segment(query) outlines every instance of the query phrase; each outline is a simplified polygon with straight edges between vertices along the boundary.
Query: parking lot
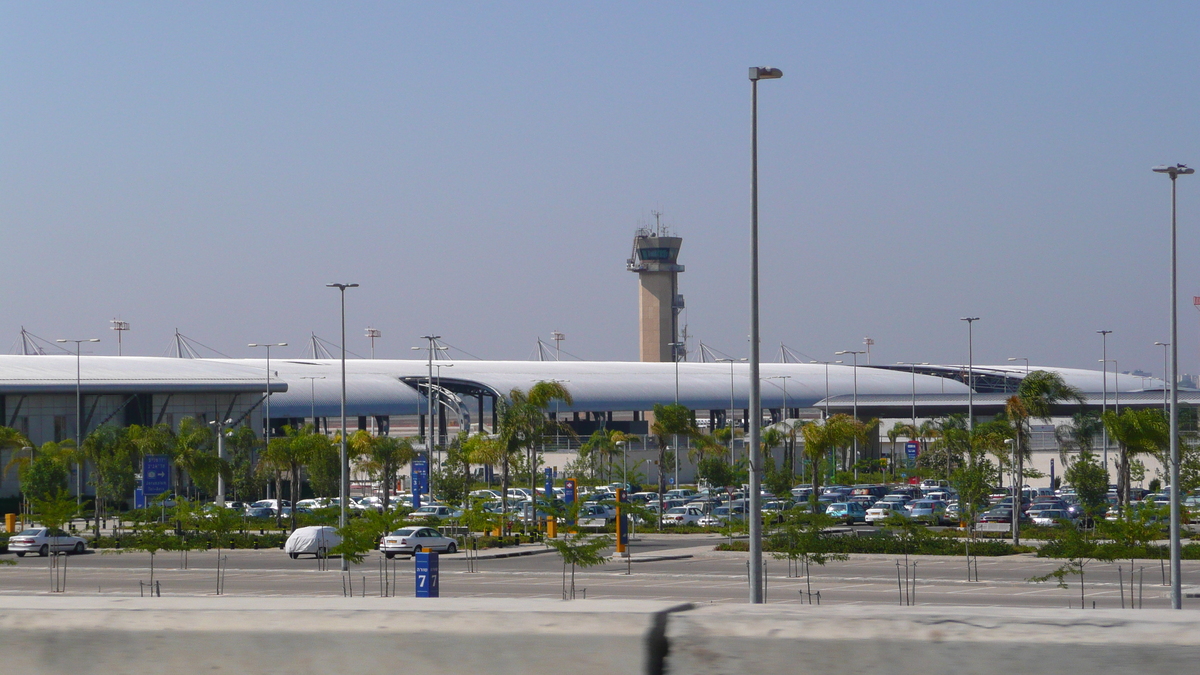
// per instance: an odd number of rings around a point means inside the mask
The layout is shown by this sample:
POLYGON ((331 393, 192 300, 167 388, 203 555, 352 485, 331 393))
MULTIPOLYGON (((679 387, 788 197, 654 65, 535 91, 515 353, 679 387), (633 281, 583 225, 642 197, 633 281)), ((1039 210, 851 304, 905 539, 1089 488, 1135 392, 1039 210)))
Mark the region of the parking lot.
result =
MULTIPOLYGON (((854 555, 848 560, 811 567, 812 601, 826 604, 939 605, 1081 607, 1079 577, 1068 577, 1070 589, 1058 589, 1053 582, 1036 584, 1027 579, 1050 572, 1061 563, 1025 555, 977 559, 979 581, 969 581, 964 557, 916 556, 909 558, 909 584, 904 584, 903 556, 854 555)), ((649 535, 639 535, 633 546, 633 562, 615 561, 575 573, 578 598, 648 599, 708 603, 745 602, 748 592, 747 553, 713 551, 722 538, 715 535, 649 535)), ((339 571, 340 561, 332 558, 323 572, 314 558, 290 559, 280 550, 224 550, 224 593, 233 596, 342 596, 351 581, 355 595, 381 596, 381 556, 372 554, 346 576, 339 571)), ((563 567, 557 555, 535 544, 519 548, 484 551, 471 572, 463 553, 441 557, 441 595, 449 597, 562 597, 563 567), (516 552, 533 554, 499 559, 487 556, 516 552)), ((66 558, 67 595, 138 595, 150 577, 150 555, 140 552, 100 551, 66 558)), ((164 596, 216 594, 216 551, 188 553, 185 567, 181 553, 166 552, 156 555, 154 576, 164 596)), ((1114 609, 1132 603, 1128 560, 1117 563, 1089 563, 1085 569, 1083 605, 1114 609)), ((50 558, 8 556, 17 565, 0 567, 0 594, 46 594, 51 587, 50 558)), ((767 557, 767 602, 796 604, 808 602, 806 580, 789 574, 788 562, 767 557)), ((1132 595, 1145 608, 1170 607, 1161 566, 1158 560, 1137 560, 1132 595)), ((386 584, 397 596, 413 595, 413 561, 398 557, 394 562, 395 584, 386 584)), ((1183 561, 1184 585, 1200 577, 1200 561, 1183 561)))

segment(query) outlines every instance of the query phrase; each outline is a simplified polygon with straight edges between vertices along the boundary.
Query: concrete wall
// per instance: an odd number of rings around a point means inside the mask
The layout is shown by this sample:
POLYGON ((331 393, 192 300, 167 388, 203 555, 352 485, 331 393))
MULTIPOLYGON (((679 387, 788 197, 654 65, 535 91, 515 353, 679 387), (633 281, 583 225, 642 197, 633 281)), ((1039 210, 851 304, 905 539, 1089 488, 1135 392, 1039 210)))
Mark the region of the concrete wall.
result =
POLYGON ((886 606, 669 605, 648 601, 482 599, 193 597, 189 598, 117 598, 0 596, 0 647, 6 673, 143 673, 147 675, 210 672, 302 675, 341 672, 411 672, 566 673, 577 675, 783 673, 933 673, 1190 672, 1200 655, 1200 615, 1193 611, 1147 610, 1143 611, 963 608, 909 608, 886 606))

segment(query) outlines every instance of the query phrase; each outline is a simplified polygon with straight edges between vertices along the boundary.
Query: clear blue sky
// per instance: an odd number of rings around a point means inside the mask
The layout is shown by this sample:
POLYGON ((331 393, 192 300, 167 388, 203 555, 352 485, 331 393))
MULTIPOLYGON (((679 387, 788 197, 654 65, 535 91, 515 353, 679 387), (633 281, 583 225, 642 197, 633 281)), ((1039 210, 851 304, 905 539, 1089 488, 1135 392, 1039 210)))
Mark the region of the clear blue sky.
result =
MULTIPOLYGON (((115 353, 114 316, 132 322, 125 353, 163 354, 174 328, 230 355, 250 356, 246 342, 304 342, 310 331, 337 340, 337 297, 328 280, 363 284, 348 296, 349 347, 363 354, 367 324, 384 330, 377 354, 405 358, 427 331, 484 358, 529 358, 537 337, 561 329, 569 353, 596 359, 636 359, 636 276, 623 270, 633 231, 657 209, 684 238, 682 285, 690 334, 730 354, 746 354, 749 193, 749 65, 779 66, 786 74, 760 90, 763 352, 770 359, 781 342, 816 359, 875 337, 875 362, 966 360, 966 330, 959 317, 974 314, 976 362, 1028 356, 1036 363, 1095 368, 1100 355, 1099 329, 1111 329, 1109 353, 1121 366, 1161 372, 1168 313, 1169 180, 1149 171, 1155 163, 1200 163, 1200 107, 1195 40, 1200 31, 1200 3, 696 3, 326 3, 145 3, 6 3, 0 6, 0 230, 4 237, 0 334, 6 352, 22 325, 45 338, 102 336, 95 353, 115 353)), ((1182 370, 1200 371, 1200 314, 1189 305, 1200 290, 1200 176, 1180 178, 1182 370)))

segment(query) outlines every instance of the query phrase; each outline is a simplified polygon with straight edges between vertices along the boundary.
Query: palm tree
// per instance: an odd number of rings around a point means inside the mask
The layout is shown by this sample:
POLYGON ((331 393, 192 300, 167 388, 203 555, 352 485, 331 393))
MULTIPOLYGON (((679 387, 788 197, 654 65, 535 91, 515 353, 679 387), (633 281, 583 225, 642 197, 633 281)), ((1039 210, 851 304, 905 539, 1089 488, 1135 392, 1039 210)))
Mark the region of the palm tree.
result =
POLYGON ((209 425, 201 423, 192 417, 185 417, 180 421, 179 428, 175 436, 175 443, 172 454, 179 486, 187 486, 187 495, 192 496, 191 486, 198 483, 208 493, 215 484, 215 479, 222 470, 223 466, 216 453, 213 430, 209 425), (185 474, 187 478, 186 484, 183 478, 185 474))
POLYGON ((1129 503, 1130 480, 1130 462, 1132 457, 1143 454, 1156 454, 1169 445, 1169 423, 1160 409, 1154 408, 1139 409, 1127 408, 1119 415, 1113 411, 1105 411, 1101 417, 1110 437, 1117 441, 1119 451, 1118 468, 1118 495, 1120 506, 1125 506, 1129 503))
POLYGON ((6 476, 11 469, 15 467, 19 474, 32 460, 33 445, 21 432, 9 427, 0 426, 0 452, 8 450, 13 452, 3 470, 6 476))
POLYGON ((801 427, 801 434, 805 442, 804 452, 811 462, 813 473, 811 502, 815 505, 821 482, 820 477, 822 460, 829 453, 848 446, 857 438, 861 442, 866 442, 869 429, 873 426, 855 419, 851 416, 839 413, 832 416, 823 421, 808 423, 801 427))
MULTIPOLYGON (((277 477, 282 470, 289 474, 291 503, 290 516, 290 527, 293 532, 296 528, 296 505, 301 492, 301 472, 304 466, 315 454, 317 444, 322 442, 329 443, 328 438, 323 434, 317 434, 313 425, 306 425, 301 429, 296 429, 290 426, 284 426, 284 436, 271 438, 263 459, 275 468, 277 477)), ((282 516, 282 499, 277 516, 277 523, 282 516)))
POLYGON ((106 499, 122 496, 119 487, 119 474, 132 473, 135 469, 134 463, 139 455, 136 448, 129 438, 128 430, 110 425, 103 425, 95 430, 84 440, 81 450, 82 456, 94 466, 93 478, 95 490, 94 509, 94 533, 98 538, 99 534, 102 507, 106 499))
POLYGON ((518 388, 512 389, 507 397, 500 398, 497 402, 498 441, 502 468, 502 506, 503 522, 507 523, 509 476, 509 469, 512 457, 525 448, 530 451, 530 467, 531 495, 536 496, 536 475, 537 463, 536 450, 549 430, 563 430, 574 436, 574 431, 557 422, 550 423, 545 416, 550 404, 557 400, 570 405, 574 404, 571 394, 560 382, 540 381, 526 392, 518 388))
POLYGON ((910 440, 916 440, 920 433, 918 428, 912 424, 898 421, 886 432, 891 445, 891 460, 890 462, 893 478, 895 474, 897 453, 896 448, 897 439, 902 436, 910 440))
MULTIPOLYGON (((680 435, 690 436, 694 434, 696 430, 691 410, 680 404, 655 404, 653 408, 654 421, 650 428, 651 432, 656 438, 658 446, 658 494, 659 512, 661 516, 666 483, 666 471, 665 462, 668 437, 680 435)), ((662 526, 662 521, 659 517, 659 530, 662 526)))
MULTIPOLYGON (((1023 462, 1027 457, 1031 457, 1029 419, 1034 418, 1049 422, 1054 407, 1070 400, 1082 404, 1084 400, 1079 389, 1067 384, 1058 373, 1040 370, 1036 370, 1025 376, 1018 388, 1017 394, 1006 401, 1006 413, 1014 425, 1017 450, 1014 454, 1016 468, 1014 489, 1018 491, 1023 487, 1023 462)), ((1020 496, 1014 496, 1014 504, 1020 504, 1016 500, 1020 496)))
POLYGON ((366 452, 368 461, 367 466, 375 469, 383 486, 382 502, 385 511, 389 508, 391 486, 395 484, 400 467, 410 463, 414 455, 413 447, 410 439, 385 436, 373 437, 366 452))

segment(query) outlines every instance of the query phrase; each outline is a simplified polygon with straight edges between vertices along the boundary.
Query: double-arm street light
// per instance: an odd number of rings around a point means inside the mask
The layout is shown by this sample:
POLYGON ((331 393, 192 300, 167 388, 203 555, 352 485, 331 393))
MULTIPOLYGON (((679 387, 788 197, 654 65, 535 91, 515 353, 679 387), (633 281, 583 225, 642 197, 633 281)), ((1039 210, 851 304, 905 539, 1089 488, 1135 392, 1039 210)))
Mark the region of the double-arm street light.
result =
MULTIPOLYGON (((854 420, 858 422, 857 407, 857 356, 865 353, 865 351, 847 350, 835 352, 835 355, 846 355, 848 354, 853 356, 853 405, 852 411, 854 420)), ((853 452, 853 472, 856 480, 858 476, 858 466, 859 452, 857 434, 854 439, 853 452)))
POLYGON ((81 458, 77 461, 76 489, 77 495, 77 505, 82 503, 82 476, 84 468, 82 458, 82 412, 81 389, 81 344, 85 342, 100 342, 99 338, 91 338, 87 339, 57 339, 57 343, 76 343, 77 368, 76 387, 76 432, 75 436, 77 456, 81 458))
MULTIPOLYGON (((340 418, 340 477, 339 500, 339 526, 344 529, 346 525, 346 506, 349 495, 349 475, 347 443, 346 406, 346 344, 345 321, 345 289, 359 287, 358 283, 327 283, 326 287, 339 289, 340 296, 341 320, 340 324, 341 338, 341 395, 340 418)), ((341 568, 343 572, 348 571, 348 560, 343 556, 341 560, 341 568)))
POLYGON ((749 76, 752 86, 751 230, 750 235, 750 356, 749 447, 750 463, 749 544, 751 573, 749 601, 753 604, 763 604, 761 489, 762 474, 760 441, 761 409, 759 311, 758 206, 757 123, 757 85, 759 80, 782 78, 782 71, 776 68, 750 67, 749 76))
POLYGON ((265 446, 269 446, 271 435, 270 410, 270 387, 271 381, 270 358, 270 348, 277 347, 287 346, 288 343, 250 343, 246 346, 253 348, 265 347, 266 355, 266 391, 264 417, 265 423, 265 429, 264 434, 265 442, 265 446))
POLYGON ((1025 374, 1028 375, 1030 371, 1029 359, 1025 357, 1009 357, 1007 360, 1010 362, 1021 361, 1025 361, 1025 374))
POLYGON ((1194 174, 1194 170, 1182 164, 1172 166, 1156 166, 1153 171, 1167 174, 1171 180, 1171 233, 1170 294, 1170 354, 1170 397, 1169 414, 1170 436, 1170 528, 1171 600, 1173 609, 1182 609, 1181 573, 1179 475, 1178 393, 1177 242, 1176 180, 1178 175, 1194 174))

